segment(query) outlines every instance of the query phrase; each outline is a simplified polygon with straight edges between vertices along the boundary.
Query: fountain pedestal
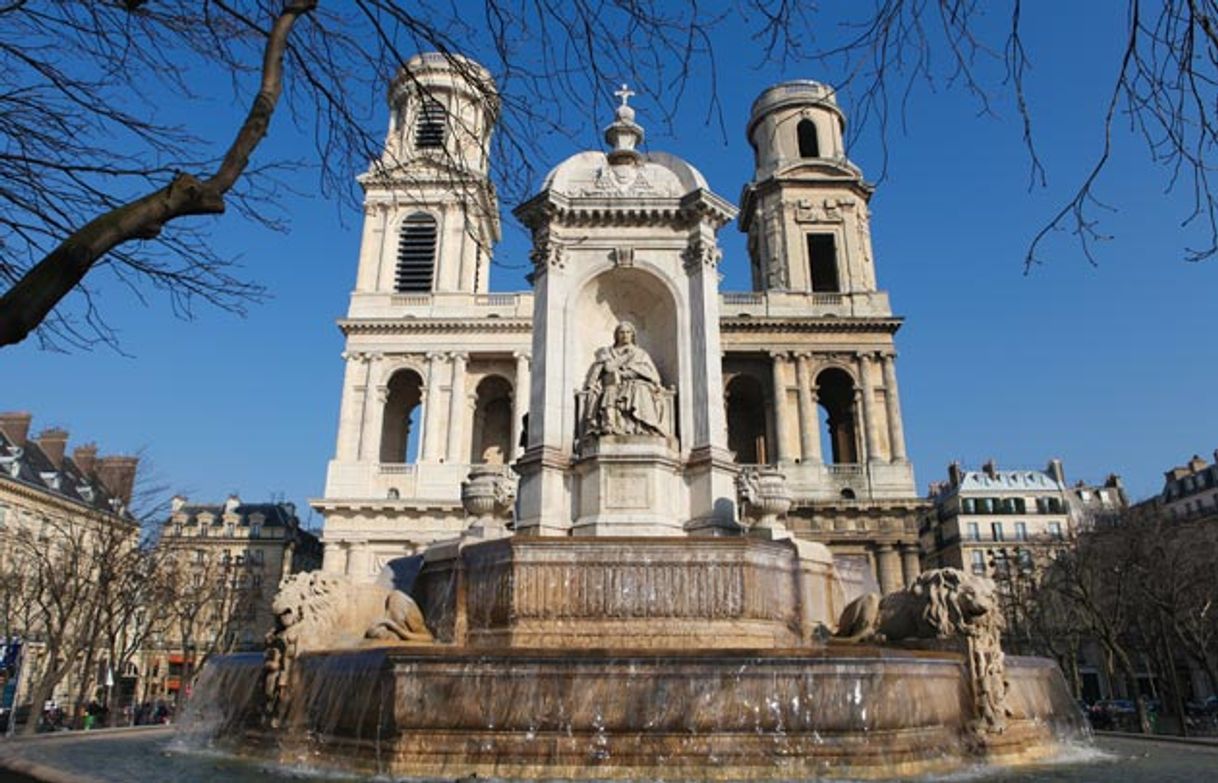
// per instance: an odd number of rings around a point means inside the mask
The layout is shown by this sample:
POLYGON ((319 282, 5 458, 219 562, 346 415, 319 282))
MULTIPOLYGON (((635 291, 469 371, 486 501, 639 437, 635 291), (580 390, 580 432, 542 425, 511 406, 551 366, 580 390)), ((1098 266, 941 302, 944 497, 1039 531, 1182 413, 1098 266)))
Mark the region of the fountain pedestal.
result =
POLYGON ((437 549, 430 553, 413 591, 439 640, 461 646, 584 649, 622 648, 707 649, 795 647, 842 610, 843 598, 835 582, 831 556, 824 547, 803 542, 749 538, 710 538, 600 537, 564 538, 518 537, 437 549))

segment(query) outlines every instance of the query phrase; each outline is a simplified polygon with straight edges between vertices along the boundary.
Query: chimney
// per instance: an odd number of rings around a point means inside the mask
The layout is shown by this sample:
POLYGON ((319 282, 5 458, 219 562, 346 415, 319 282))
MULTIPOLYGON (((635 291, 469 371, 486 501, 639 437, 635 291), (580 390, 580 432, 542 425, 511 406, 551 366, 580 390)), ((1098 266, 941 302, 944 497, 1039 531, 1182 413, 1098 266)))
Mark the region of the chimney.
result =
POLYGON ((1205 469, 1209 465, 1206 461, 1198 455, 1194 455, 1187 465, 1191 473, 1196 473, 1205 469))
POLYGON ((125 505, 129 505, 131 501, 138 462, 138 457, 120 456, 106 456, 98 459, 97 477, 111 495, 121 500, 125 505))
POLYGON ((231 514, 236 512, 237 508, 241 505, 241 501, 237 493, 231 493, 226 501, 224 509, 226 514, 231 514))
POLYGON ((176 493, 171 499, 171 513, 179 513, 188 501, 187 497, 176 493))
POLYGON ((61 428, 53 427, 42 431, 37 438, 38 444, 56 470, 62 470, 63 462, 69 432, 61 428))
POLYGON ((997 466, 994 460, 990 459, 985 462, 982 467, 982 471, 991 479, 995 479, 996 477, 997 466))
POLYGON ((1065 484, 1064 470, 1062 461, 1058 458, 1054 458, 1049 461, 1046 471, 1055 481, 1064 486, 1065 484))
POLYGON ((1122 479, 1118 474, 1112 473, 1114 474, 1109 474, 1105 482, 1105 487, 1123 490, 1124 488, 1122 479))
POLYGON ((13 445, 19 448, 24 448, 28 437, 29 428, 32 420, 32 414, 28 412, 6 412, 0 414, 0 427, 13 445))
POLYGON ((96 445, 92 443, 88 443, 75 447, 72 458, 79 471, 83 476, 88 477, 93 473, 98 449, 96 445))
POLYGON ((959 462, 954 461, 948 465, 948 473, 950 486, 954 488, 960 486, 962 482, 962 470, 959 462))

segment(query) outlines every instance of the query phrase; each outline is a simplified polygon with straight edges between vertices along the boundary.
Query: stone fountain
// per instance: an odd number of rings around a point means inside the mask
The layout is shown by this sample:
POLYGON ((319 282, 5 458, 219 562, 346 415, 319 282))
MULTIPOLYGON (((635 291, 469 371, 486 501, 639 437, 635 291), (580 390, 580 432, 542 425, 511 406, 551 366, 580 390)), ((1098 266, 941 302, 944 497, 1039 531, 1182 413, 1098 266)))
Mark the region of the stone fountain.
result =
POLYGON ((682 475, 672 466, 667 391, 629 324, 616 327, 614 345, 598 350, 580 394, 579 451, 569 475, 578 492, 569 536, 525 534, 514 517, 513 478, 501 468, 476 468, 461 488, 470 526, 462 537, 432 545, 409 563, 414 574, 408 592, 325 573, 300 574, 284 584, 273 606, 278 619, 263 658, 237 657, 218 662, 199 685, 196 711, 210 714, 215 735, 244 751, 369 772, 432 777, 723 779, 802 779, 827 775, 863 778, 947 770, 978 761, 1011 763, 1042 758, 1083 730, 1057 667, 1042 659, 1004 657, 999 643, 1002 622, 991 582, 947 568, 925 572, 906 589, 884 596, 866 593, 848 603, 826 547, 796 538, 784 526, 792 498, 781 470, 757 467, 736 472, 735 519, 693 526, 698 535, 673 535, 653 514, 682 475), (636 494, 649 500, 632 515, 636 494))

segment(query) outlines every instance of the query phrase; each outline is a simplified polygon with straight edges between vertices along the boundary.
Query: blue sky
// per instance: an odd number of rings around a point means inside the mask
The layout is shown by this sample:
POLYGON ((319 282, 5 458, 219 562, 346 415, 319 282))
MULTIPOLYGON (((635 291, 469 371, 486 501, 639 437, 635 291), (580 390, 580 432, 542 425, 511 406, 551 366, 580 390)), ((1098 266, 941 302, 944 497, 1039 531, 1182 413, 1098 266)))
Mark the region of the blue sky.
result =
MULTIPOLYGON (((976 103, 956 87, 916 88, 904 128, 889 131, 889 171, 871 203, 878 278, 906 322, 897 339, 906 433, 920 488, 944 476, 950 459, 973 465, 992 457, 1003 467, 1041 467, 1051 457, 1063 458, 1068 479, 1100 480, 1109 472, 1120 473, 1135 498, 1158 491, 1165 469, 1218 447, 1218 415, 1205 392, 1216 380, 1211 333, 1218 264, 1185 262, 1190 229, 1180 227, 1188 203, 1183 194, 1166 193, 1167 173, 1149 164, 1144 146, 1122 128, 1099 192, 1120 211, 1105 216, 1103 228, 1115 236, 1099 249, 1100 266, 1090 266, 1068 235, 1051 239, 1042 265, 1025 276, 1022 261, 1031 237, 1055 211, 1097 155, 1102 111, 1116 63, 1123 11, 1105 4, 1042 4, 1025 10, 1025 29, 1033 67, 1027 84, 1050 185, 1028 192, 1028 161, 1010 100, 996 103, 997 118, 978 117, 976 103)), ((202 308, 194 321, 178 321, 155 295, 146 309, 118 286, 104 286, 101 298, 129 357, 104 349, 63 354, 40 351, 33 342, 0 351, 1 408, 32 410, 36 429, 54 424, 69 428, 73 443, 96 440, 104 454, 146 448, 162 479, 198 500, 221 498, 233 490, 252 500, 280 493, 299 504, 321 495, 327 461, 334 449, 342 369, 342 339, 333 321, 343 315, 354 278, 360 216, 317 195, 316 175, 305 171, 293 181, 302 194, 281 201, 292 222, 287 234, 270 232, 230 214, 215 224, 216 246, 242 258, 248 276, 266 285, 274 296, 243 319, 202 308)), ((682 102, 671 134, 658 127, 656 107, 635 99, 650 149, 675 152, 701 169, 716 192, 734 201, 751 174, 751 153, 742 134, 751 102, 764 87, 787 78, 833 79, 809 65, 756 67, 756 44, 738 30, 724 29, 717 40, 727 138, 706 122, 706 87, 696 83, 682 102)), ((505 238, 497 250, 493 289, 522 289, 528 242, 504 203, 505 238)), ((724 289, 747 288, 743 236, 732 225, 722 231, 724 289)), ((265 159, 306 155, 307 139, 281 116, 260 153, 265 159)), ((555 139, 542 171, 580 147, 601 146, 599 128, 611 119, 607 114, 575 130, 576 141, 555 139)), ((225 93, 203 98, 210 133, 222 140, 238 114, 225 93)), ((849 152, 866 173, 878 174, 882 152, 875 132, 868 132, 849 152)), ((850 95, 840 99, 850 117, 850 95)))

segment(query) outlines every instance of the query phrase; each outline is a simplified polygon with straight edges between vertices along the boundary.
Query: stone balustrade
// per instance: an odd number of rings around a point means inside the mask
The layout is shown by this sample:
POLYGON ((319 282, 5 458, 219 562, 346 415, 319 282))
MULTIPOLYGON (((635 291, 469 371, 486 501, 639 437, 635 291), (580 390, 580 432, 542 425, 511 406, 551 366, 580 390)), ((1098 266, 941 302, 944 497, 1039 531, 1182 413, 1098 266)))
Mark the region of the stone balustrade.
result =
POLYGON ((743 316, 756 317, 821 317, 826 316, 849 317, 891 317, 892 313, 887 294, 882 292, 831 293, 786 291, 770 291, 766 292, 726 292, 721 295, 721 317, 728 318, 743 316))

